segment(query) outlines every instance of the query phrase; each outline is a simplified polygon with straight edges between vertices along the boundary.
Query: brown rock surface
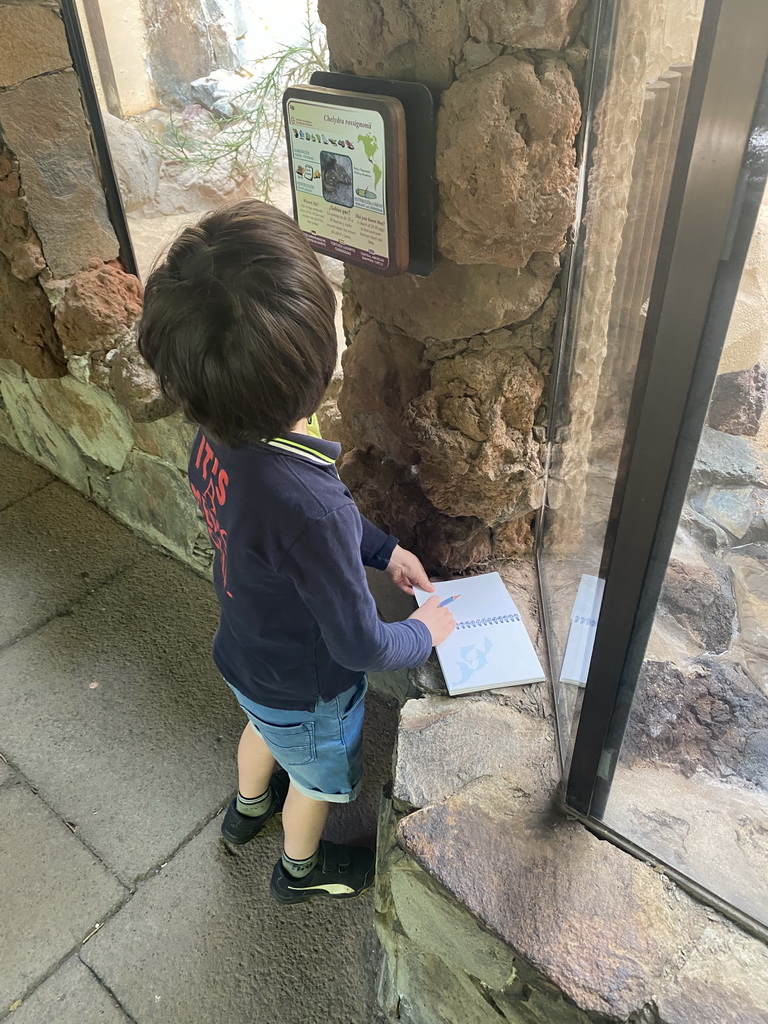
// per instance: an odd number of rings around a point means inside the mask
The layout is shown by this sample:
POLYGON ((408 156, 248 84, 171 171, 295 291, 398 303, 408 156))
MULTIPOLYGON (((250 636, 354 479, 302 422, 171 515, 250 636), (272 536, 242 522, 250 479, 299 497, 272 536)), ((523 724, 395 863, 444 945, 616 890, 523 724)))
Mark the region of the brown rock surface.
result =
POLYGON ((343 353, 344 381, 339 397, 339 408, 342 418, 342 439, 347 446, 365 449, 374 447, 394 461, 407 464, 415 461, 414 440, 403 417, 407 404, 429 386, 429 372, 423 365, 424 345, 395 330, 388 329, 376 320, 370 318, 355 336, 354 343, 343 353))
POLYGON ((11 271, 21 280, 26 280, 38 274, 46 265, 39 239, 29 224, 26 200, 22 193, 19 171, 19 165, 13 153, 0 141, 0 251, 10 263, 11 271))
POLYGON ((396 798, 417 807, 433 804, 445 799, 473 780, 488 776, 509 774, 510 765, 514 765, 515 790, 534 801, 549 801, 549 795, 556 786, 559 774, 553 726, 496 701, 487 701, 477 696, 459 701, 448 697, 429 696, 408 702, 402 707, 393 793, 396 798), (478 746, 477 737, 483 737, 483 743, 478 746))
POLYGON ((460 59, 462 45, 468 36, 462 1, 458 0, 419 0, 419 4, 405 4, 395 0, 354 0, 349 4, 319 0, 318 12, 326 27, 330 53, 336 69, 366 76, 418 81, 438 89, 446 88, 452 80, 454 64, 460 59))
MULTIPOLYGON (((146 364, 138 350, 135 330, 131 329, 127 335, 119 344, 112 358, 110 370, 110 381, 116 399, 129 413, 134 422, 147 423, 167 417, 174 411, 174 407, 163 394, 156 377, 150 367, 146 364)), ((163 454, 159 452, 151 454, 163 454)))
POLYGON ((355 325, 356 307, 351 295, 357 301, 363 314, 395 327, 410 337, 421 340, 430 339, 449 340, 465 338, 510 324, 525 321, 542 305, 549 294, 560 268, 559 259, 551 254, 536 254, 521 271, 492 265, 460 266, 447 260, 440 260, 430 277, 423 278, 407 275, 391 278, 382 278, 357 268, 348 268, 352 294, 345 296, 345 325, 349 331, 355 325))
POLYGON ((622 754, 630 766, 638 760, 672 765, 688 777, 701 770, 718 777, 728 777, 734 774, 752 778, 752 761, 746 773, 742 771, 745 749, 752 734, 768 727, 768 704, 764 695, 739 664, 703 658, 683 669, 669 662, 645 661, 636 692, 622 754))
POLYGON ((398 826, 398 841, 469 910, 585 1010, 611 1014, 622 1020, 646 1004, 656 991, 658 980, 679 948, 679 934, 693 913, 688 902, 676 902, 661 875, 617 848, 590 835, 581 825, 556 815, 522 795, 514 777, 495 776, 478 779, 444 801, 409 815, 398 826))
POLYGON ((752 436, 757 435, 768 396, 768 371, 759 363, 748 369, 719 375, 716 380, 710 404, 707 422, 710 427, 733 435, 752 436))
POLYGON ((583 0, 540 0, 536 3, 510 3, 506 0, 469 0, 466 13, 471 33, 474 38, 485 43, 494 43, 530 49, 559 50, 567 44, 578 25, 578 18, 584 6, 583 0))
POLYGON ((45 293, 35 280, 21 281, 11 271, 11 265, 0 252, 0 357, 14 360, 36 377, 59 377, 67 371, 61 350, 61 346, 55 331, 51 308, 45 293))
POLYGON ((513 268, 525 267, 535 252, 558 253, 564 248, 566 232, 574 220, 577 176, 574 143, 580 120, 580 101, 569 69, 564 61, 550 57, 536 64, 511 56, 503 56, 456 81, 443 96, 437 124, 437 168, 441 205, 438 223, 438 243, 441 253, 460 264, 496 264, 513 268))
POLYGON ((6 88, 38 75, 70 67, 72 62, 61 17, 52 5, 30 4, 0 4, 0 37, 5 58, 0 64, 0 88, 6 88))
POLYGON ((86 268, 75 275, 70 286, 56 308, 56 327, 66 347, 75 352, 102 351, 111 348, 124 337, 141 312, 142 287, 138 279, 128 274, 116 263, 107 264, 97 259, 89 262, 86 268))
POLYGON ((103 190, 97 175, 91 140, 84 113, 76 75, 72 70, 32 78, 0 94, 0 118, 6 143, 16 154, 23 169, 23 181, 31 222, 42 243, 46 259, 55 277, 67 277, 81 268, 94 256, 109 260, 118 256, 118 243, 108 217, 103 190), (36 131, 28 130, 33 123, 36 131))
POLYGON ((398 465, 376 453, 353 450, 342 459, 339 467, 342 478, 352 492, 363 514, 381 527, 396 535, 404 546, 415 551, 426 565, 434 570, 444 568, 459 571, 487 560, 491 554, 491 540, 488 526, 476 519, 466 516, 453 517, 439 514, 425 497, 411 468, 398 465))
POLYGON ((689 565, 677 559, 671 559, 667 569, 662 597, 663 604, 680 623, 691 630, 710 653, 723 653, 730 647, 733 631, 733 621, 736 609, 730 584, 724 581, 723 586, 713 571, 704 565, 689 565))
POLYGON ((432 368, 431 389, 410 403, 404 421, 414 432, 420 457, 418 473, 422 488, 434 507, 446 513, 478 517, 487 523, 516 518, 539 507, 542 472, 539 444, 532 439, 533 415, 543 393, 544 379, 525 353, 512 347, 513 335, 503 330, 472 339, 470 348, 453 358, 439 359, 432 368))

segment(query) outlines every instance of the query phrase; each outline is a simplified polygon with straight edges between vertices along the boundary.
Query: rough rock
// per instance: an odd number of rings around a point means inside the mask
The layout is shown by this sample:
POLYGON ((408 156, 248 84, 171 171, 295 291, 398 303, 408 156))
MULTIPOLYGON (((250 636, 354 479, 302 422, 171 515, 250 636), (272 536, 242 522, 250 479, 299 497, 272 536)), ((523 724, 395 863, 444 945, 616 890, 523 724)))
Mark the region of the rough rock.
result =
POLYGON ((95 461, 114 470, 121 470, 133 445, 133 438, 127 418, 111 397, 98 388, 68 376, 59 380, 35 381, 30 385, 36 398, 58 426, 62 428, 84 454, 95 461))
POLYGON ((417 461, 414 438, 403 418, 406 406, 429 387, 429 372, 423 365, 424 345, 371 319, 361 329, 343 355, 344 378, 339 398, 339 408, 342 419, 342 440, 349 449, 355 447, 365 450, 372 446, 396 462, 407 464, 417 461))
MULTIPOLYGON (((205 531, 197 506, 187 484, 184 474, 161 460, 140 452, 132 452, 122 472, 113 475, 108 479, 109 506, 111 514, 149 540, 170 550, 187 562, 196 563, 198 550, 205 531)), ((211 548, 205 537, 205 548, 209 560, 211 548)))
POLYGON ((622 755, 630 765, 637 760, 674 765, 687 777, 702 769, 717 777, 734 774, 744 777, 742 770, 746 742, 755 731, 768 727, 768 704, 764 695, 739 665, 703 658, 684 669, 669 662, 645 661, 636 691, 622 755))
POLYGON ((663 604, 681 624, 692 631, 700 640, 708 652, 719 654, 725 652, 730 646, 733 634, 733 622, 736 610, 734 597, 729 583, 722 585, 713 571, 703 565, 690 565, 676 559, 671 559, 666 572, 662 597, 663 604))
POLYGON ((510 764, 515 766, 515 788, 532 800, 548 802, 559 777, 554 730, 540 719, 522 714, 498 701, 486 701, 478 696, 460 701, 448 697, 428 696, 409 701, 402 707, 393 792, 394 797, 414 807, 423 807, 443 800, 473 780, 488 776, 508 774, 510 764), (477 736, 483 736, 482 746, 477 745, 477 736))
POLYGON ((536 254, 523 270, 514 270, 492 265, 460 266, 447 260, 439 261, 434 271, 426 279, 407 275, 383 279, 358 268, 347 268, 352 291, 345 296, 345 325, 348 331, 354 327, 355 307, 352 297, 359 303, 363 315, 371 316, 419 340, 431 339, 450 340, 465 338, 526 320, 542 305, 549 294, 560 268, 559 259, 554 255, 536 254))
POLYGON ((108 260, 118 257, 118 243, 108 217, 105 198, 97 173, 91 138, 86 122, 76 76, 73 71, 63 71, 27 80, 17 87, 0 93, 0 120, 6 142, 17 156, 23 168, 24 189, 27 199, 30 220, 41 241, 47 262, 55 277, 66 277, 76 272, 95 256, 108 260), (34 123, 36 130, 31 134, 28 126, 34 123))
POLYGON ((58 377, 67 371, 59 340, 55 331, 50 305, 44 292, 36 280, 21 281, 11 271, 11 265, 0 252, 0 357, 14 360, 36 377, 58 377))
POLYGON ((727 560, 731 570, 736 601, 744 666, 751 677, 760 688, 764 696, 768 696, 768 563, 763 559, 731 554, 727 560))
POLYGON ((503 52, 503 45, 494 43, 480 42, 475 39, 469 39, 462 50, 462 60, 456 70, 458 76, 488 64, 503 52))
POLYGON ((768 491, 762 488, 744 487, 711 487, 695 493, 689 499, 691 508, 708 522, 712 528, 727 532, 733 539, 742 543, 748 543, 754 540, 768 539, 768 529, 766 525, 766 510, 768 506, 768 491))
POLYGON ((216 66, 236 68, 239 63, 234 46, 228 41, 227 32, 221 32, 222 8, 215 0, 148 0, 145 9, 150 70, 155 91, 161 100, 172 107, 188 103, 191 98, 190 82, 206 75, 216 66), (168 40, 173 40, 173 46, 168 45, 168 40))
POLYGON ((82 454, 62 428, 58 426, 37 401, 29 384, 22 378, 2 373, 0 377, 0 389, 4 405, 21 448, 34 459, 76 489, 84 493, 89 493, 89 476, 82 454))
POLYGON ((361 0, 355 6, 353 17, 345 5, 329 0, 319 0, 318 13, 326 27, 329 48, 334 67, 339 71, 350 71, 358 75, 421 82, 436 89, 445 89, 452 82, 454 65, 460 58, 462 46, 469 34, 461 0, 422 0, 417 4, 404 4, 396 0, 361 0))
POLYGON ((72 63, 61 16, 52 6, 28 3, 28 4, 0 4, 0 36, 5 54, 12 55, 12 59, 5 59, 0 66, 0 88, 11 87, 36 76, 70 67, 72 63))
POLYGON ((705 426, 702 433, 691 477, 691 486, 695 489, 700 489, 708 485, 731 486, 740 487, 755 484, 768 487, 768 474, 766 470, 766 457, 746 438, 738 437, 705 426))
POLYGON ((18 162, 13 154, 0 140, 0 254, 4 255, 9 262, 12 273, 21 280, 27 280, 37 275, 46 266, 39 239, 29 223, 26 199, 22 193, 18 162))
POLYGON ((749 736, 745 743, 742 762, 740 768, 741 776, 767 790, 768 790, 768 727, 757 730, 749 736))
POLYGON ((479 778, 442 802, 415 812, 401 821, 397 833, 399 843, 488 928, 512 947, 513 951, 538 968, 583 1010, 608 1014, 622 1020, 647 1003, 678 946, 680 925, 691 912, 687 904, 678 904, 666 890, 665 881, 648 866, 589 833, 581 826, 522 796, 512 775, 479 778), (589 956, 573 955, 578 950, 589 949, 589 956))
POLYGON ((116 399, 129 413, 134 422, 148 423, 169 416, 174 410, 174 406, 163 394, 155 374, 145 362, 138 350, 135 326, 131 328, 128 333, 118 345, 113 354, 110 365, 110 380, 116 399))
POLYGON ((316 412, 322 437, 331 440, 340 440, 342 433, 341 417, 338 405, 340 392, 343 385, 343 377, 341 373, 336 373, 333 378, 316 412))
POLYGON ((494 526, 492 532, 493 552, 494 558, 517 558, 533 550, 534 540, 534 515, 529 515, 494 526))
POLYGON ((410 859, 401 857, 389 876, 389 885, 396 917, 406 936, 415 945, 452 966, 457 971, 462 971, 476 978, 488 988, 500 988, 512 981, 515 972, 513 952, 499 940, 482 929, 473 918, 440 892, 429 876, 410 859))
POLYGON ((491 555, 491 540, 489 526, 471 517, 451 517, 438 513, 425 497, 411 468, 398 465, 374 452, 365 453, 354 449, 342 459, 339 467, 342 478, 352 492, 363 514, 398 537, 403 545, 415 551, 428 568, 460 571, 488 560, 491 555))
POLYGON ((403 423, 414 432, 420 457, 417 474, 425 494, 435 507, 446 514, 472 516, 489 523, 508 520, 528 514, 540 505, 543 473, 540 446, 532 437, 533 418, 544 388, 544 379, 525 353, 513 347, 513 336, 504 330, 472 339, 470 347, 454 358, 439 359, 432 368, 430 389, 409 404, 403 423))
POLYGON ((120 188, 121 195, 126 211, 131 212, 138 210, 154 201, 159 185, 162 160, 158 152, 149 140, 132 124, 114 116, 106 111, 101 111, 108 140, 110 152, 120 188))
POLYGON ((137 277, 126 273, 117 263, 106 263, 95 259, 89 261, 87 267, 75 275, 63 298, 56 308, 55 321, 57 331, 68 350, 81 353, 109 349, 122 340, 141 312, 142 287, 137 277))
POLYGON ((231 161, 220 160, 212 167, 191 165, 184 168, 175 163, 164 163, 161 169, 160 182, 155 199, 153 213, 160 214, 176 214, 180 212, 197 213, 206 212, 225 202, 252 194, 255 186, 253 177, 234 170, 231 161))
POLYGON ((574 221, 577 178, 574 143, 580 120, 580 101, 567 63, 551 57, 536 64, 511 56, 502 56, 488 65, 461 77, 443 96, 437 124, 437 173, 441 205, 438 221, 438 246, 443 255, 460 264, 496 264, 512 268, 525 267, 535 252, 559 253, 565 245, 565 234, 574 221))
POLYGON ((577 28, 580 15, 585 5, 583 0, 543 0, 535 4, 510 3, 506 0, 469 0, 466 13, 472 37, 484 43, 494 43, 527 49, 560 50, 567 44, 577 28))
POLYGON ((748 436, 757 435, 768 396, 768 371, 759 362, 749 369, 718 375, 710 403, 707 422, 711 428, 735 435, 748 436))
POLYGON ((134 421, 132 427, 137 446, 147 454, 160 458, 186 473, 191 446, 198 429, 197 425, 190 422, 179 412, 166 417, 149 422, 134 421))

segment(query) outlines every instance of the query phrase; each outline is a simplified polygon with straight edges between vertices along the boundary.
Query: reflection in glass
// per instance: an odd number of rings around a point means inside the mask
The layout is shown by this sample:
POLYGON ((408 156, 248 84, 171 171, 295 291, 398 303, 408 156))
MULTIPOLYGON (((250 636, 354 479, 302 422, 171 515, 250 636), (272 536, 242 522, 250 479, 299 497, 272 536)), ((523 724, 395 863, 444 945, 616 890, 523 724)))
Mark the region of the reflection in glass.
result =
POLYGON ((715 386, 646 654, 604 819, 609 826, 750 915, 768 923, 768 583, 768 416, 764 415, 768 387, 768 205, 764 199, 750 247, 715 386))
POLYGON ((587 156, 582 231, 573 255, 571 301, 566 317, 554 399, 547 501, 538 541, 541 580, 563 755, 566 760, 576 727, 601 598, 607 557, 606 531, 670 181, 675 160, 703 3, 678 0, 664 5, 626 0, 609 6, 611 19, 599 29, 587 156))

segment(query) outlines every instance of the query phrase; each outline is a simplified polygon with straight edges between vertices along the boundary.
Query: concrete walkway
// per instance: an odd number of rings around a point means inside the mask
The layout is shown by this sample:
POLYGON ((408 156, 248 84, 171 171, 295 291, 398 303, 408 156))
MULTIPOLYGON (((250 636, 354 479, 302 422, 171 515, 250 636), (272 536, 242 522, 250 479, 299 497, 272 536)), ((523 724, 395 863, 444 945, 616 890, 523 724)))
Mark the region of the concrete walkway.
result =
MULTIPOLYGON (((343 904, 315 901, 296 908, 281 908, 268 897, 268 879, 281 847, 280 825, 274 821, 250 847, 234 852, 219 840, 220 813, 235 788, 235 747, 244 721, 212 665, 208 651, 217 615, 211 586, 190 571, 146 545, 75 492, 0 445, 0 960, 0 1018, 19 1024, 351 1024, 376 1023, 374 991, 377 962, 371 894, 343 904)), ((369 702, 366 787, 356 806, 333 810, 326 836, 355 842, 373 834, 380 790, 388 775, 397 713, 374 697, 369 702)))

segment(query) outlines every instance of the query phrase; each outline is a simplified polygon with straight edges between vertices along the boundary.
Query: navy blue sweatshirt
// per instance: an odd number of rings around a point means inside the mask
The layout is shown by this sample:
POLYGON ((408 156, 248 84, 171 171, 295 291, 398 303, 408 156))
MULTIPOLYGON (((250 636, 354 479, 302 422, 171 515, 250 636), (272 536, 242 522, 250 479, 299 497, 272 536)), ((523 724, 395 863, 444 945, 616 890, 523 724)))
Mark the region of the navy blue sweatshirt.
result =
POLYGON ((266 444, 254 444, 235 450, 219 445, 200 430, 193 444, 189 466, 190 486, 203 512, 215 552, 214 580, 221 613, 213 647, 214 662, 228 682, 252 700, 275 708, 313 710, 317 697, 327 700, 359 682, 365 671, 384 671, 420 665, 428 658, 432 644, 428 627, 417 619, 390 624, 381 622, 368 587, 363 565, 385 570, 397 541, 363 518, 335 469, 340 445, 293 432, 266 444))

